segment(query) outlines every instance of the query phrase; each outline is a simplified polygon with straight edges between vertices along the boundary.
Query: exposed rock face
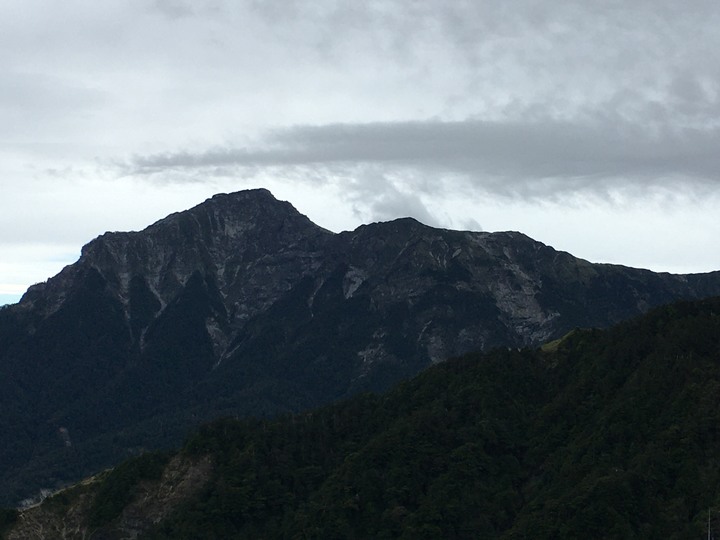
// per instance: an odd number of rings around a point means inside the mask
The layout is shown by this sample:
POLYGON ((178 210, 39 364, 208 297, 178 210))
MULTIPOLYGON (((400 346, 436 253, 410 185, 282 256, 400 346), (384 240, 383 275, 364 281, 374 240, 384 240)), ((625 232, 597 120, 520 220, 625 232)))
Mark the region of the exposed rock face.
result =
POLYGON ((63 493, 57 493, 43 504, 22 511, 16 524, 8 535, 8 540, 47 539, 64 539, 127 540, 139 538, 167 517, 169 513, 191 497, 209 481, 213 465, 208 457, 191 460, 181 454, 173 458, 165 468, 160 479, 155 481, 143 481, 138 487, 138 494, 125 506, 120 516, 109 524, 100 527, 88 525, 88 518, 96 492, 95 485, 97 478, 91 478, 63 493))
POLYGON ((407 218, 337 234, 324 230, 263 189, 216 196, 186 212, 175 213, 140 232, 104 234, 84 247, 80 260, 46 282, 30 288, 19 304, 0 310, 0 405, 4 411, 0 439, 13 442, 0 451, 0 501, 6 504, 26 495, 19 486, 52 486, 92 471, 143 447, 175 443, 191 425, 221 414, 271 414, 314 406, 360 391, 380 389, 450 356, 488 347, 536 345, 578 326, 606 326, 668 301, 720 295, 720 273, 680 276, 585 262, 517 233, 474 233, 434 229, 407 218), (69 437, 71 448, 57 433, 61 428, 69 437))
POLYGON ((85 271, 91 269, 98 272, 108 292, 123 305, 126 317, 135 323, 133 330, 145 330, 151 321, 176 298, 194 274, 200 274, 219 294, 217 308, 230 316, 230 320, 243 321, 265 309, 303 275, 318 268, 322 240, 333 234, 313 224, 287 203, 277 201, 266 189, 226 195, 218 195, 191 210, 171 215, 140 232, 120 233, 106 233, 84 247, 79 261, 48 282, 32 287, 20 303, 24 307, 39 307, 45 317, 60 307, 68 292, 85 271))

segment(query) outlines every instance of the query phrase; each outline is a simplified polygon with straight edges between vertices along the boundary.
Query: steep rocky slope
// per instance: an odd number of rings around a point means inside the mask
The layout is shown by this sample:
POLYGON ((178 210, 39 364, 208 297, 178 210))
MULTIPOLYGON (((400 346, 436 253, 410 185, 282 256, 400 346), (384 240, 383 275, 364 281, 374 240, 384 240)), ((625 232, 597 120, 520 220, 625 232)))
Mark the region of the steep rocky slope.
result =
POLYGON ((53 488, 146 448, 176 445, 191 425, 222 415, 268 415, 304 409, 366 390, 379 390, 449 357, 473 350, 536 345, 578 326, 606 326, 672 300, 720 295, 720 273, 680 276, 585 262, 517 233, 460 232, 430 228, 409 218, 363 226, 354 231, 334 234, 319 227, 263 189, 216 196, 190 210, 172 215, 139 232, 104 234, 86 245, 79 260, 45 283, 31 287, 19 304, 0 310, 0 439, 8 441, 0 451, 0 503, 11 504, 41 487, 53 488))

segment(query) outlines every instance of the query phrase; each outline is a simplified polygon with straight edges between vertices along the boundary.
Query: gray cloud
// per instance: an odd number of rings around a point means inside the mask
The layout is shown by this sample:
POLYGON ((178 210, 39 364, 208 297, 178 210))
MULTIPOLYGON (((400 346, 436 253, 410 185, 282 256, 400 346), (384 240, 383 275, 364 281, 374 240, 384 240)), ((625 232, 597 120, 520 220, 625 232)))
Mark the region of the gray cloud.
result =
POLYGON ((670 187, 679 180, 713 188, 720 186, 720 128, 668 127, 639 126, 616 118, 573 123, 564 121, 494 122, 481 121, 447 122, 436 121, 303 126, 273 131, 258 148, 224 148, 198 153, 186 152, 139 156, 130 163, 132 173, 155 173, 167 170, 203 171, 214 168, 291 167, 332 167, 337 168, 363 166, 381 167, 387 172, 404 172, 414 188, 429 189, 427 177, 461 176, 473 185, 496 194, 526 197, 550 196, 565 192, 591 191, 600 192, 623 185, 629 188, 641 189, 659 185, 670 187))
MULTIPOLYGON (((419 192, 400 187, 403 183, 391 178, 381 166, 356 167, 353 172, 344 177, 340 176, 340 181, 343 185, 345 198, 351 203, 356 216, 363 222, 388 221, 400 217, 412 217, 425 224, 433 226, 441 226, 440 222, 436 218, 428 209, 419 192)), ((338 181, 337 174, 334 181, 338 181)))

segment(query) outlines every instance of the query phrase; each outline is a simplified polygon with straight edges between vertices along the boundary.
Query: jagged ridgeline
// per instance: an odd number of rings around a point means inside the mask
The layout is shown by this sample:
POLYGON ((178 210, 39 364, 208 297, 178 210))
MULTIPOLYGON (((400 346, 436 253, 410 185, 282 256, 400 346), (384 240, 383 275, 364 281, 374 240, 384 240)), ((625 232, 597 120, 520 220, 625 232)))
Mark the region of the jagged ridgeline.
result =
POLYGON ((382 395, 363 395, 319 410, 273 420, 220 420, 201 428, 177 454, 147 454, 46 500, 40 507, 25 511, 9 538, 30 538, 41 528, 50 535, 62 528, 98 538, 126 538, 134 534, 153 539, 238 538, 444 538, 451 539, 704 538, 709 525, 713 537, 720 532, 720 331, 720 299, 667 306, 608 330, 577 330, 545 349, 501 350, 449 360, 382 395))
POLYGON ((491 348, 534 346, 559 337, 576 327, 604 327, 671 301, 720 295, 720 273, 681 276, 586 262, 517 233, 462 232, 430 228, 410 219, 368 225, 337 235, 321 228, 264 189, 215 196, 190 210, 168 216, 140 232, 106 233, 84 246, 80 259, 46 282, 31 287, 19 303, 0 311, 0 503, 12 506, 44 489, 51 491, 148 449, 177 447, 192 427, 222 416, 265 417, 317 407, 364 391, 381 391, 449 357, 491 348))

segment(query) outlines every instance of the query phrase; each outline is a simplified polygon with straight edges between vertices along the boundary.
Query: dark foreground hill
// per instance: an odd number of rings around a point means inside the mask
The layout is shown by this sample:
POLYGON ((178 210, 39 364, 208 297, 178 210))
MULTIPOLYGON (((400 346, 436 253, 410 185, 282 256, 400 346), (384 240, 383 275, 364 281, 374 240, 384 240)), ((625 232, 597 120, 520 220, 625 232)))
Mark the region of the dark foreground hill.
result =
POLYGON ((608 330, 579 330, 540 350, 499 350, 483 355, 470 355, 438 365, 384 395, 363 395, 324 409, 275 420, 218 421, 199 430, 177 454, 147 454, 46 500, 42 506, 23 512, 9 538, 51 537, 64 527, 78 538, 129 538, 133 533, 151 539, 240 538, 566 539, 589 538, 685 539, 705 537, 709 515, 712 534, 720 533, 720 339, 720 299, 664 307, 608 330))
POLYGON ((354 231, 334 234, 321 228, 263 189, 216 196, 190 210, 171 215, 140 232, 106 233, 84 247, 80 259, 46 282, 30 288, 20 303, 0 311, 0 504, 13 504, 42 488, 54 489, 146 449, 177 446, 192 426, 225 415, 267 416, 308 409, 365 391, 380 391, 448 357, 491 348, 533 346, 566 333, 574 327, 604 327, 676 299, 696 299, 720 294, 720 273, 679 276, 609 265, 590 264, 517 233, 476 233, 434 229, 409 219, 363 226, 354 231))

